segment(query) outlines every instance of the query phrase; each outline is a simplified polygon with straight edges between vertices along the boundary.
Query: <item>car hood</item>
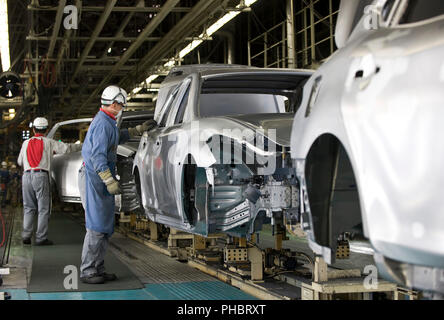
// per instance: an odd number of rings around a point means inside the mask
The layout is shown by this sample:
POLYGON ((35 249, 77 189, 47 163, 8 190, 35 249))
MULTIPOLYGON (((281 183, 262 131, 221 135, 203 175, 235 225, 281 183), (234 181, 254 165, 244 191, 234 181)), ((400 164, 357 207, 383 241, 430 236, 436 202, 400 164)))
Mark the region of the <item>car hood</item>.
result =
POLYGON ((267 113, 265 114, 250 114, 242 115, 224 116, 224 118, 237 122, 250 128, 253 130, 263 130, 266 136, 268 136, 271 140, 275 140, 276 143, 282 146, 290 146, 290 142, 291 132, 294 114, 290 113, 283 113, 279 114, 273 113, 267 113), (269 130, 276 130, 275 139, 273 138, 273 134, 275 134, 269 130))

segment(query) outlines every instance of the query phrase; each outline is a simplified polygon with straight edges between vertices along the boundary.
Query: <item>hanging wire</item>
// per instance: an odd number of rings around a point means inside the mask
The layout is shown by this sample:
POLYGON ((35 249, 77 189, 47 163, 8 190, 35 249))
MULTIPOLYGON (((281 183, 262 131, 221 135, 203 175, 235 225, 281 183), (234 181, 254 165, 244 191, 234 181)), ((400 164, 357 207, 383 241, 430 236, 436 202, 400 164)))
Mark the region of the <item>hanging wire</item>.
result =
POLYGON ((2 214, 2 211, 0 207, 0 218, 1 222, 2 236, 2 240, 0 244, 0 248, 4 246, 6 238, 6 230, 4 218, 2 214))
POLYGON ((42 62, 40 69, 40 80, 44 88, 51 88, 55 85, 57 78, 56 69, 54 63, 46 59, 43 59, 42 62))

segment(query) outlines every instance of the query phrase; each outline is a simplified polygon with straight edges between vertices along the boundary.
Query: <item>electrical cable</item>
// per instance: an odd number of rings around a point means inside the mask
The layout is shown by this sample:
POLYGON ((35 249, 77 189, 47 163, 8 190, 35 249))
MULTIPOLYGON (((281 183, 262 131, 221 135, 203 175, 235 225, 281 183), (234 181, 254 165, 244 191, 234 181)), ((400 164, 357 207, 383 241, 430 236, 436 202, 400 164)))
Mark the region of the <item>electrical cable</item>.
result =
MULTIPOLYGON (((7 244, 8 244, 7 255, 6 264, 10 263, 9 262, 9 258, 12 241, 13 232, 15 219, 16 214, 17 210, 13 210, 13 214, 11 216, 10 226, 9 233, 9 238, 7 244)), ((4 255, 1 262, 4 263, 4 255)))
POLYGON ((1 207, 0 209, 0 217, 2 229, 2 240, 0 244, 0 248, 4 246, 6 238, 6 228, 4 218, 2 214, 1 207))
POLYGON ((295 273, 295 271, 291 270, 283 270, 285 271, 280 271, 270 275, 265 278, 272 278, 278 275, 288 273, 295 273))
MULTIPOLYGON (((309 262, 313 269, 315 264, 312 258, 307 254, 303 252, 297 251, 296 250, 295 254, 304 257, 309 262)), ((253 246, 262 251, 262 249, 256 244, 250 241, 247 243, 249 244, 252 246, 253 246)), ((269 277, 275 276, 282 273, 295 272, 293 271, 281 271, 269 277)), ((314 279, 314 275, 312 271, 312 280, 314 279)))
POLYGON ((31 82, 36 94, 38 95, 38 90, 35 84, 35 82, 32 73, 32 69, 30 65, 29 59, 24 59, 24 69, 23 74, 25 74, 26 69, 28 69, 29 75, 31 79, 31 82))
POLYGON ((50 62, 49 60, 43 59, 40 69, 40 73, 41 75, 40 79, 42 84, 44 88, 50 88, 54 87, 55 84, 57 79, 56 70, 54 63, 50 62))
POLYGON ((43 32, 36 34, 32 35, 37 37, 40 36, 47 35, 49 32, 54 26, 54 24, 50 26, 43 31, 43 32))

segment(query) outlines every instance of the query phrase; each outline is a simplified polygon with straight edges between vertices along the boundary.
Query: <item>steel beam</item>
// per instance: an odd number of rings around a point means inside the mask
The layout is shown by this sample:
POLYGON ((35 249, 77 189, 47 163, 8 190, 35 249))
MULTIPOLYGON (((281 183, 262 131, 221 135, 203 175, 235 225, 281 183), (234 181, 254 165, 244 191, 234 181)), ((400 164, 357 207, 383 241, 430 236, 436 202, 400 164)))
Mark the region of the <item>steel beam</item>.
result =
MULTIPOLYGON (((133 41, 137 40, 137 37, 133 37, 116 36, 112 37, 98 37, 95 42, 109 42, 113 41, 114 42, 120 41, 124 42, 133 41)), ((26 40, 33 41, 51 41, 51 37, 45 36, 38 36, 28 35, 27 37, 26 35, 26 40)), ((72 37, 71 36, 70 41, 88 41, 92 38, 86 36, 82 37, 76 36, 78 37, 72 37)), ((159 41, 163 38, 161 37, 147 37, 143 40, 146 42, 155 42, 159 41)), ((188 37, 184 40, 191 41, 196 39, 196 37, 188 37)), ((59 41, 61 41, 65 39, 65 37, 58 37, 54 40, 59 41)), ((212 39, 210 36, 208 39, 212 39)))
POLYGON ((183 38, 200 26, 208 21, 206 19, 202 19, 202 15, 207 11, 207 16, 213 14, 221 4, 222 0, 200 0, 193 8, 191 12, 190 12, 184 17, 164 36, 162 40, 155 45, 148 54, 143 57, 140 61, 128 75, 120 81, 119 85, 125 88, 128 88, 134 79, 139 83, 146 78, 148 72, 162 59, 177 46, 181 44, 183 38), (146 70, 145 74, 138 74, 141 70, 146 70))
MULTIPOLYGON (((70 87, 75 88, 77 88, 82 87, 92 89, 96 88, 97 84, 86 84, 88 85, 82 84, 74 84, 70 87)), ((150 89, 160 89, 160 83, 151 83, 149 86, 150 89)), ((66 85, 59 85, 56 87, 65 88, 66 88, 66 85)), ((28 75, 24 75, 23 78, 28 77, 30 76, 28 75)), ((60 95, 59 97, 61 97, 60 95)), ((69 94, 68 95, 69 97, 69 94)))
POLYGON ((23 48, 20 52, 15 58, 13 62, 12 61, 11 66, 10 68, 12 69, 15 65, 21 58, 25 51, 25 48, 23 48))
POLYGON ((67 30, 66 30, 64 35, 63 40, 57 55, 56 66, 56 74, 60 73, 59 72, 63 56, 65 52, 69 47, 69 42, 73 33, 71 29, 67 30))
POLYGON ((121 59, 117 62, 113 68, 110 73, 108 73, 90 96, 77 111, 80 112, 84 106, 88 104, 95 95, 102 90, 105 85, 110 81, 113 76, 127 61, 136 51, 143 43, 145 38, 155 31, 159 25, 166 17, 180 0, 168 0, 162 7, 162 9, 150 22, 140 34, 135 42, 132 43, 130 47, 126 50, 121 59))
POLYGON ((155 99, 153 98, 158 95, 153 94, 134 94, 136 95, 132 95, 131 97, 132 101, 134 99, 155 99))
POLYGON ((287 0, 286 15, 287 13, 287 46, 288 64, 288 68, 296 68, 296 61, 295 46, 294 17, 294 11, 293 0, 287 0))
POLYGON ((313 0, 311 0, 310 3, 310 25, 311 23, 310 30, 310 38, 311 44, 310 42, 311 48, 311 66, 313 66, 314 62, 316 59, 315 42, 316 44, 315 29, 315 17, 313 0))
POLYGON ((53 28, 53 32, 51 38, 51 40, 49 46, 47 57, 52 57, 54 50, 56 42, 56 39, 58 35, 64 11, 64 9, 66 5, 66 0, 60 0, 59 3, 57 10, 54 27, 53 28))
MULTIPOLYGON (((84 63, 104 63, 108 62, 110 63, 114 63, 120 60, 122 58, 119 56, 111 56, 104 58, 92 58, 90 55, 88 58, 84 60, 84 63)), ((66 62, 78 62, 82 59, 80 58, 67 58, 63 60, 66 62)), ((25 61, 28 61, 32 63, 38 63, 42 60, 40 59, 32 59, 26 58, 25 61)), ((137 62, 140 60, 138 59, 129 59, 128 62, 137 62)), ((55 61, 58 59, 52 58, 48 59, 45 60, 49 61, 55 61)))
MULTIPOLYGON (((125 18, 120 25, 119 28, 115 34, 115 37, 119 37, 123 36, 123 32, 133 17, 134 16, 134 12, 129 12, 126 16, 125 18)), ((111 40, 107 45, 103 54, 102 53, 102 57, 105 57, 107 53, 108 48, 111 48, 114 44, 115 40, 111 40)), ((144 7, 145 0, 139 0, 136 5, 136 7, 144 7)), ((125 40, 128 41, 130 40, 125 40)))
MULTIPOLYGON (((83 70, 100 71, 108 71, 113 69, 114 67, 114 65, 82 65, 81 68, 82 72, 83 70)), ((120 71, 127 71, 132 70, 132 66, 122 66, 120 69, 120 71)))
POLYGON ((62 100, 64 99, 79 72, 81 67, 85 61, 96 40, 103 28, 117 1, 118 0, 109 0, 97 24, 91 36, 91 38, 84 49, 73 74, 69 82, 68 86, 65 90, 62 96, 62 100))
POLYGON ((127 107, 151 107, 153 106, 153 102, 128 102, 127 105, 127 107))
MULTIPOLYGON (((71 38, 73 33, 72 29, 70 29, 65 31, 63 38, 63 40, 57 55, 56 66, 56 74, 59 74, 59 72, 61 65, 62 59, 66 49, 67 51, 69 47, 69 42, 71 38)), ((76 0, 75 3, 79 11, 81 11, 82 5, 82 0, 76 0)))
MULTIPOLYGON (((161 12, 162 7, 141 7, 143 6, 135 7, 130 7, 116 6, 112 10, 113 12, 117 12, 150 13, 157 13, 161 12)), ((97 6, 86 6, 82 8, 82 12, 101 12, 105 11, 107 7, 97 6)), ((28 10, 33 11, 57 11, 57 7, 36 7, 28 4, 28 10)), ((171 10, 173 12, 187 12, 191 11, 191 7, 176 7, 171 10)))

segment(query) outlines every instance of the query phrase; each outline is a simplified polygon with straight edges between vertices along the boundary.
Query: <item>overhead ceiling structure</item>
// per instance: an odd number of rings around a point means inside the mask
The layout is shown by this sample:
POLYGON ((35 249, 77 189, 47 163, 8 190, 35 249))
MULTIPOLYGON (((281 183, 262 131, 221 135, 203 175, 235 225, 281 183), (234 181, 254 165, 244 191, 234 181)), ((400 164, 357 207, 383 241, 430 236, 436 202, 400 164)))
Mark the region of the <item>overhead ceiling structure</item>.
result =
MULTIPOLYGON (((28 75, 23 70, 32 70, 35 75, 33 80, 39 88, 40 105, 47 104, 53 120, 62 120, 79 117, 89 117, 97 111, 100 101, 100 93, 108 84, 118 84, 131 93, 130 108, 137 109, 148 109, 154 107, 156 92, 162 79, 173 66, 181 63, 185 55, 193 50, 203 41, 212 40, 211 35, 241 12, 248 9, 256 0, 75 0, 29 0, 26 9, 28 25, 26 43, 22 48, 16 47, 11 49, 12 61, 22 50, 22 57, 26 57, 24 65, 17 68, 24 78, 28 75), (71 14, 72 5, 78 10, 77 29, 70 27, 74 21, 71 14)), ((13 14, 17 16, 24 13, 17 8, 13 14)), ((9 5, 13 2, 26 2, 24 1, 8 1, 9 5)))

